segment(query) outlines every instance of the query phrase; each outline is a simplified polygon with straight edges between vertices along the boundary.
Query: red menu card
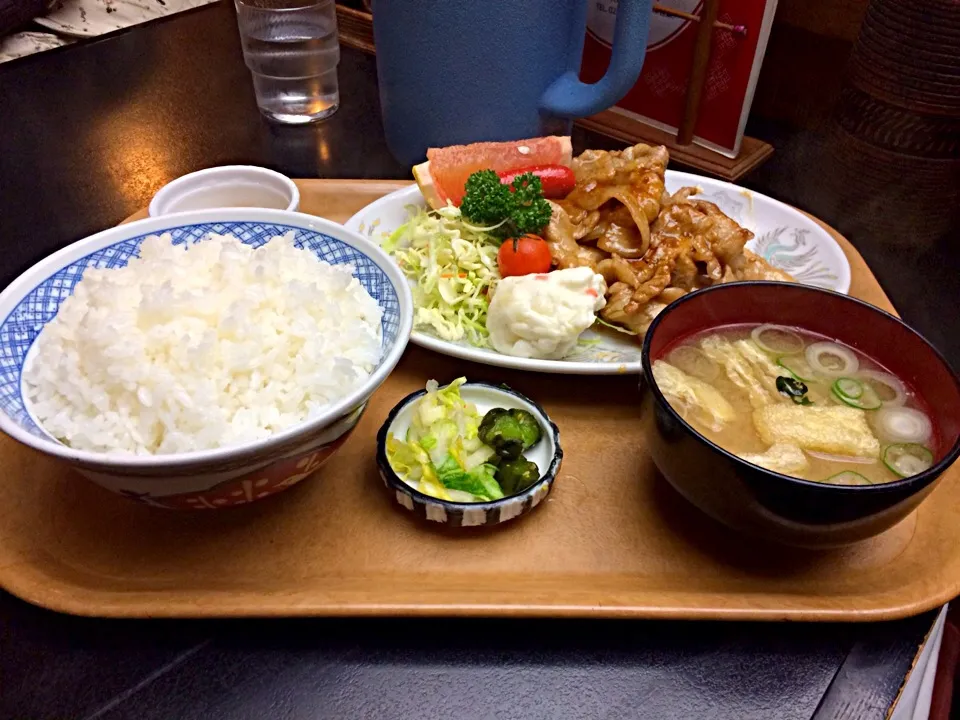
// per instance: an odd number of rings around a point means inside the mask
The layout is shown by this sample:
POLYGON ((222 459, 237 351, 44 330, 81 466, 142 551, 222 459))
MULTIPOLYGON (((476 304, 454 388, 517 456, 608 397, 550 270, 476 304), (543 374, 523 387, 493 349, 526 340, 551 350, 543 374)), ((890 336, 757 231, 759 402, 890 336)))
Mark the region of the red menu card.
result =
MULTIPOLYGON (((730 157, 738 154, 776 7, 776 0, 721 0, 718 22, 746 27, 746 35, 738 35, 728 30, 714 29, 711 57, 702 95, 699 116, 695 129, 696 143, 730 157)), ((643 71, 634 87, 612 110, 617 113, 675 134, 682 120, 688 79, 691 73, 697 22, 653 13, 643 71)), ((618 0, 590 0, 587 35, 580 77, 586 82, 596 82, 604 73, 609 61, 618 0)), ((699 0, 664 0, 660 4, 682 12, 699 15, 703 3, 699 0)))

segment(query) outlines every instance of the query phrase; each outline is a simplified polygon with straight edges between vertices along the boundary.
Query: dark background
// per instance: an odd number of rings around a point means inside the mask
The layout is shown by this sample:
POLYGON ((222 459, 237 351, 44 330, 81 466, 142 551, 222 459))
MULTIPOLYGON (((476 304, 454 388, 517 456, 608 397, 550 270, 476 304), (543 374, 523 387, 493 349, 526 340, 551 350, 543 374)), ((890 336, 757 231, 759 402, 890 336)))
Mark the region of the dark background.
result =
MULTIPOLYGON (((55 615, 0 593, 0 718, 444 718, 883 718, 933 617, 867 625, 827 625, 532 621, 323 620, 199 622, 88 620, 55 615)), ((0 65, 0 284, 67 243, 116 223, 146 205, 157 188, 176 176, 213 164, 250 163, 272 167, 294 177, 407 178, 410 172, 388 156, 380 129, 374 58, 345 49, 340 69, 342 108, 329 122, 306 128, 271 128, 258 115, 229 3, 222 3, 97 40, 0 65)), ((922 206, 907 173, 882 187, 841 161, 843 137, 826 110, 799 122, 757 112, 748 132, 775 144, 776 155, 744 184, 819 215, 846 235, 866 258, 901 314, 960 365, 956 318, 958 235, 956 223, 937 237, 908 238, 897 228, 905 205, 922 206)), ((576 132, 577 147, 616 147, 618 143, 576 132)))

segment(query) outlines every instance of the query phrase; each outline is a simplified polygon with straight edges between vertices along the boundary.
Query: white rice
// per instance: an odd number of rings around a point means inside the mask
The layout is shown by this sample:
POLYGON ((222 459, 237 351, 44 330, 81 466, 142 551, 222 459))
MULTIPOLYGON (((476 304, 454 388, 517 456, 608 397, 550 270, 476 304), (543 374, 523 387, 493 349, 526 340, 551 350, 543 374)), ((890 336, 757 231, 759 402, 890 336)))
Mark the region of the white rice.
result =
POLYGON ((48 433, 75 448, 106 453, 169 454, 228 446, 264 438, 310 418, 356 389, 375 369, 381 356, 381 309, 353 275, 352 266, 323 263, 311 251, 294 247, 292 232, 255 249, 230 236, 211 235, 197 244, 174 246, 169 235, 148 237, 141 245, 140 256, 121 269, 88 269, 56 316, 41 332, 22 376, 31 409, 48 433))

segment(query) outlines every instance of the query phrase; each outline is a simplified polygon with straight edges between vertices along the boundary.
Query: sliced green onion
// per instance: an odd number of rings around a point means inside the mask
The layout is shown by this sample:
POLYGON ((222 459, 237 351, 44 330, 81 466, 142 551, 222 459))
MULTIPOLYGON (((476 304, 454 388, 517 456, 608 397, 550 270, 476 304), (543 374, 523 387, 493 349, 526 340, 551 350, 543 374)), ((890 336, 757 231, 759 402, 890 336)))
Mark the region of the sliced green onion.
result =
POLYGON ((831 385, 831 390, 834 396, 844 404, 853 407, 864 410, 874 410, 880 408, 882 403, 879 397, 873 389, 868 386, 861 386, 862 391, 859 397, 851 397, 844 394, 838 386, 838 380, 831 385))
POLYGON ((766 324, 755 327, 751 333, 752 340, 762 349, 770 353, 781 355, 797 354, 804 349, 804 341, 794 330, 788 327, 777 325, 766 324))
POLYGON ((929 449, 922 445, 914 443, 902 443, 888 446, 883 452, 883 462, 892 472, 902 478, 909 477, 923 472, 931 467, 934 461, 933 453, 929 449))
POLYGON ((815 343, 807 347, 805 351, 806 360, 815 371, 831 377, 851 376, 855 374, 859 368, 859 361, 856 355, 848 348, 837 343, 824 341, 815 343))
POLYGON ((841 377, 835 381, 834 386, 839 394, 851 399, 858 399, 864 394, 864 385, 860 382, 854 379, 846 377, 841 377))
POLYGON ((830 484, 853 486, 872 485, 871 481, 861 474, 853 471, 848 470, 836 474, 826 479, 824 482, 830 484))
POLYGON ((858 374, 858 378, 865 384, 873 388, 880 397, 885 407, 902 406, 906 403, 908 396, 906 387, 896 376, 883 372, 867 370, 861 370, 858 374))
POLYGON ((795 378, 804 382, 812 382, 816 380, 814 371, 806 361, 802 355, 782 357, 777 359, 776 364, 783 368, 795 378))

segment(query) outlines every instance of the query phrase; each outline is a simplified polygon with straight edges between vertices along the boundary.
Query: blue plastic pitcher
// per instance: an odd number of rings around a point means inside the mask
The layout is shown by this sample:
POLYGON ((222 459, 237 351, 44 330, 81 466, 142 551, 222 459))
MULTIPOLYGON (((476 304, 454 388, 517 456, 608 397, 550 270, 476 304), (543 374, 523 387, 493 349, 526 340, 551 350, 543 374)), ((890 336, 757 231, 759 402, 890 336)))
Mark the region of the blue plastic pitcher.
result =
POLYGON ((587 0, 373 0, 373 16, 381 106, 386 139, 390 151, 400 162, 411 165, 424 160, 427 148, 480 141, 521 139, 549 134, 569 134, 571 119, 586 116, 612 106, 630 90, 642 69, 653 0, 619 0, 611 61, 606 75, 595 84, 584 84, 578 77, 586 29, 587 0))

